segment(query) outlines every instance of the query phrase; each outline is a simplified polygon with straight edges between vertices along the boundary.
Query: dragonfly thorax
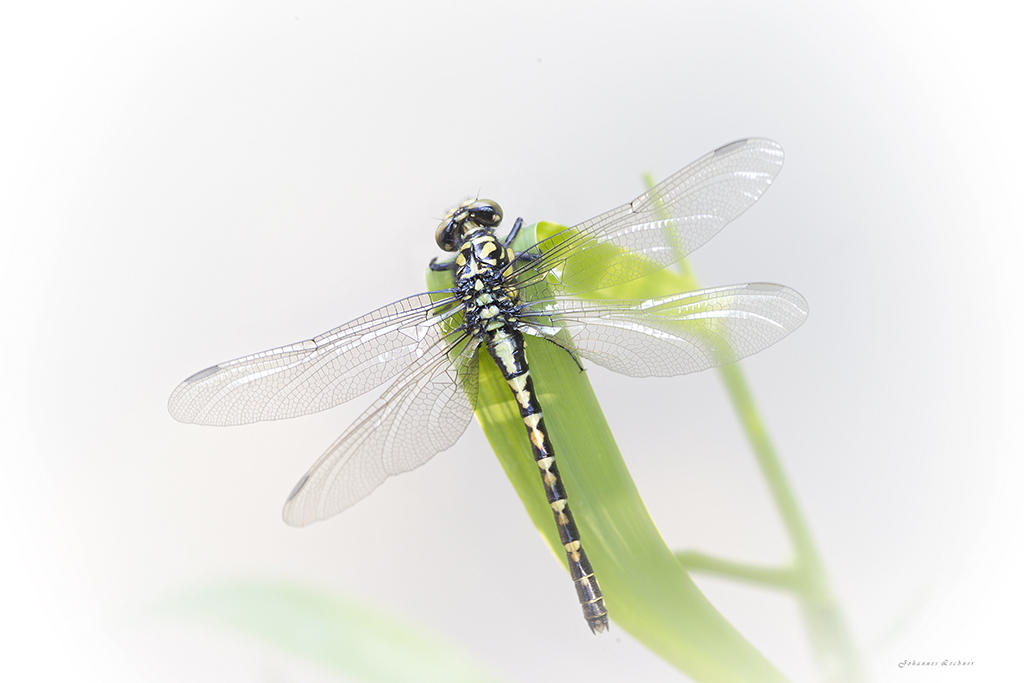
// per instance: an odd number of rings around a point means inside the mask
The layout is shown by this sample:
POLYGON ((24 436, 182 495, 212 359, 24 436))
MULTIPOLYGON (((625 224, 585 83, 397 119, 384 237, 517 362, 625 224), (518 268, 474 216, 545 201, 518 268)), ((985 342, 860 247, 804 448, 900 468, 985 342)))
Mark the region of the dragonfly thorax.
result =
POLYGON ((458 250, 461 244, 474 235, 491 233, 501 222, 503 215, 500 207, 495 201, 484 199, 475 199, 463 202, 448 212, 445 218, 438 227, 435 236, 438 246, 443 250, 451 252, 458 250))
POLYGON ((521 303, 515 286, 503 273, 514 257, 514 253, 489 231, 472 236, 461 244, 455 259, 455 268, 453 272, 455 290, 465 307, 465 327, 476 337, 506 325, 516 325, 521 303))

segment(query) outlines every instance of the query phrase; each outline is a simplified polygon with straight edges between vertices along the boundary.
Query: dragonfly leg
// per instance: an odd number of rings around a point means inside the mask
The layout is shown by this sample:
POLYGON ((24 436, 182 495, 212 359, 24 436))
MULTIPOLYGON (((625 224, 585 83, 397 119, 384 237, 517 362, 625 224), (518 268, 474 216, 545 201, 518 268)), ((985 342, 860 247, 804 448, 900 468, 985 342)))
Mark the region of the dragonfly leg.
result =
POLYGON ((518 217, 514 223, 512 228, 504 240, 503 244, 506 248, 510 246, 517 236, 522 226, 523 221, 522 217, 518 217))
POLYGON ((435 271, 451 271, 455 269, 455 261, 449 261, 439 263, 436 256, 430 261, 429 266, 430 270, 435 271))

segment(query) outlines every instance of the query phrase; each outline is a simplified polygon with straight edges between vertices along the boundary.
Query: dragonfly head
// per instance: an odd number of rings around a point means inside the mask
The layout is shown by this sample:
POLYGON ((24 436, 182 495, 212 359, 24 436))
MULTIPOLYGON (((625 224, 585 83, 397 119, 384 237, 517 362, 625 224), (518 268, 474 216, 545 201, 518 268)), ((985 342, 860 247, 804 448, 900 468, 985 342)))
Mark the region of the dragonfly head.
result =
POLYGON ((503 214, 500 206, 495 201, 484 199, 475 199, 463 202, 449 212, 437 228, 435 238, 438 245, 442 250, 452 252, 456 251, 467 236, 482 230, 489 232, 496 228, 501 222, 503 214))

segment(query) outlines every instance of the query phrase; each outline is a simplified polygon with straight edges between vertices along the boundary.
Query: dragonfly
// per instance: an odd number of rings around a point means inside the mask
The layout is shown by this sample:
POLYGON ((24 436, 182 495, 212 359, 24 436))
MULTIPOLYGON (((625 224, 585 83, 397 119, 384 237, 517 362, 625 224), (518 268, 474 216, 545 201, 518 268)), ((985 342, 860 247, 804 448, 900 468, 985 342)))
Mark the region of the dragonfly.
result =
POLYGON ((768 347, 800 326, 809 312, 805 299, 789 287, 766 283, 740 284, 638 300, 604 299, 585 295, 635 280, 671 265, 702 245, 757 201, 774 180, 783 164, 783 148, 769 139, 740 139, 714 150, 626 204, 516 251, 511 247, 523 224, 519 217, 505 238, 495 236, 503 217, 500 205, 488 199, 469 199, 449 211, 435 232, 438 247, 454 257, 429 267, 451 274, 452 287, 401 299, 311 339, 217 364, 188 377, 170 394, 169 411, 180 422, 214 425, 235 425, 300 416, 331 408, 391 381, 379 398, 336 440, 299 481, 284 503, 283 518, 289 525, 302 526, 331 517, 367 496, 390 476, 416 468, 455 443, 468 426, 477 404, 479 365, 484 354, 493 359, 514 396, 568 562, 584 617, 594 634, 606 630, 609 622, 603 595, 574 520, 533 383, 524 346, 524 335, 545 339, 566 350, 581 368, 586 360, 630 376, 674 376, 730 363, 768 347))

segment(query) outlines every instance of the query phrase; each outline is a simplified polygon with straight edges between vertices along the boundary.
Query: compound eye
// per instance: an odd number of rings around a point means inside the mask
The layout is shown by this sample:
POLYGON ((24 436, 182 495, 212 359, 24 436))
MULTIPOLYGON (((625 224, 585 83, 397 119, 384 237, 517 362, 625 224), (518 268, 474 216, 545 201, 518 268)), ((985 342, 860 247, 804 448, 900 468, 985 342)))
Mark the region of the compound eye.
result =
POLYGON ((475 202, 467 208, 472 220, 483 227, 493 228, 497 227, 501 222, 503 217, 501 207, 495 202, 491 200, 483 199, 475 202))
POLYGON ((441 249, 445 251, 455 251, 454 236, 454 232, 456 221, 449 217, 442 221, 436 230, 435 237, 436 242, 441 249))

